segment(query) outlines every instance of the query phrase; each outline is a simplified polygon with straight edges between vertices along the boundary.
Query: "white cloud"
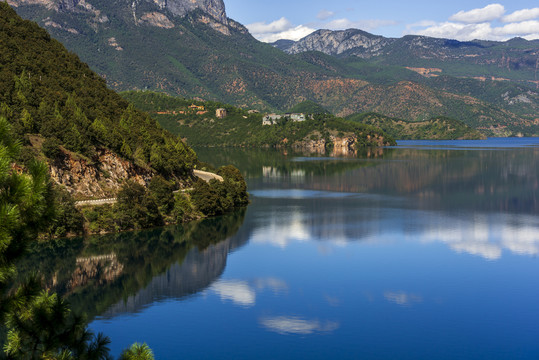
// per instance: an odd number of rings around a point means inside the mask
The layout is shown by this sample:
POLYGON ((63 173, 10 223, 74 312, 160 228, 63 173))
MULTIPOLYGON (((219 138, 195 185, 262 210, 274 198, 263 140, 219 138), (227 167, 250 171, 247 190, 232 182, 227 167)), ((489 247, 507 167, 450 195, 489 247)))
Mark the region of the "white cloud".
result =
POLYGON ((292 316, 281 316, 277 317, 268 317, 260 319, 260 323, 269 330, 285 335, 289 335, 293 334, 304 335, 312 334, 318 332, 330 332, 335 330, 339 327, 339 323, 329 321, 322 323, 317 320, 308 320, 292 316))
POLYGON ((397 22, 392 20, 382 20, 378 19, 364 20, 353 21, 349 19, 343 18, 341 19, 336 19, 326 23, 322 24, 321 23, 321 27, 332 30, 343 30, 353 28, 360 29, 366 31, 370 31, 384 26, 388 26, 397 24, 397 22))
POLYGON ((470 10, 471 11, 461 11, 451 16, 448 20, 452 21, 470 24, 476 24, 485 22, 489 22, 501 18, 505 12, 505 9, 503 5, 499 4, 491 4, 483 8, 470 10))
POLYGON ((256 34, 263 33, 261 34, 270 33, 276 33, 286 31, 292 28, 293 26, 287 18, 283 17, 278 20, 269 23, 263 22, 258 22, 246 25, 246 26, 252 34, 256 34))
POLYGON ((504 22, 512 23, 516 22, 520 22, 539 18, 539 7, 535 8, 529 9, 524 9, 516 11, 508 15, 504 16, 501 20, 504 22))
POLYGON ((532 21, 527 21, 516 23, 512 23, 505 25, 502 27, 498 27, 493 29, 493 33, 504 36, 507 35, 519 35, 528 34, 539 33, 539 20, 530 20, 532 21))
POLYGON ((491 4, 483 8, 466 11, 461 11, 450 17, 448 21, 439 23, 427 20, 412 24, 407 25, 406 30, 403 34, 411 34, 428 36, 432 37, 456 39, 462 41, 468 41, 477 39, 486 40, 504 41, 514 37, 521 37, 530 40, 539 39, 539 17, 539 8, 525 9, 516 11, 511 14, 504 16, 505 10, 503 6, 499 4, 491 4), (499 26, 500 21, 507 24, 499 26))
POLYGON ((413 31, 409 31, 409 33, 439 38, 444 38, 455 39, 463 41, 468 41, 476 39, 501 40, 504 40, 506 37, 494 33, 491 25, 487 23, 475 24, 465 24, 459 23, 445 22, 431 26, 430 26, 425 29, 413 31))
POLYGON ((326 9, 323 9, 318 13, 317 18, 320 20, 325 20, 330 18, 334 16, 335 14, 335 13, 326 9))
POLYGON ((283 17, 278 20, 269 23, 259 22, 246 25, 246 26, 252 35, 259 40, 265 42, 273 42, 281 39, 298 40, 306 36, 315 31, 315 29, 303 25, 295 26, 287 19, 283 17))

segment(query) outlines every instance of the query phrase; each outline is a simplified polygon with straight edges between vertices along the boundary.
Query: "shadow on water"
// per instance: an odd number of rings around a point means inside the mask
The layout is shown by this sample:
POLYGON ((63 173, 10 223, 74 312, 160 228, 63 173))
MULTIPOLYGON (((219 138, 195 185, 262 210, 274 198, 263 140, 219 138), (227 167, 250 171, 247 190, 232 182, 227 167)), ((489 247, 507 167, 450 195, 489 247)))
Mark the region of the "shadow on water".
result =
POLYGON ((110 317, 127 312, 135 312, 154 302, 167 298, 179 299, 200 291, 207 287, 221 275, 225 268, 228 254, 248 242, 248 235, 237 234, 244 220, 246 208, 230 214, 177 226, 173 226, 137 232, 114 234, 84 239, 62 239, 49 243, 35 245, 28 256, 18 265, 19 275, 23 278, 29 273, 37 271, 42 277, 47 289, 58 293, 70 302, 75 313, 87 313, 89 321, 99 315, 110 317))

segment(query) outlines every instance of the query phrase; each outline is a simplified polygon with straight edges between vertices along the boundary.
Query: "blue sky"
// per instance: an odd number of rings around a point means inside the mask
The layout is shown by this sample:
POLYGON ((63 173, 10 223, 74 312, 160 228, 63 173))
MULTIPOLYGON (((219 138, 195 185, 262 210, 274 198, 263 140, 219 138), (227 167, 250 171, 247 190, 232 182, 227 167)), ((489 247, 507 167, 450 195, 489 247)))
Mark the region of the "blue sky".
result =
POLYGON ((338 30, 349 28, 358 28, 379 35, 390 37, 400 37, 406 34, 417 34, 463 40, 481 39, 496 40, 505 40, 519 36, 528 39, 539 39, 539 0, 514 0, 503 2, 494 2, 474 0, 430 1, 424 0, 392 1, 312 0, 301 0, 297 1, 285 0, 262 1, 254 0, 224 0, 228 16, 247 26, 252 34, 260 40, 270 42, 283 38, 297 40, 315 30, 323 28, 338 30))

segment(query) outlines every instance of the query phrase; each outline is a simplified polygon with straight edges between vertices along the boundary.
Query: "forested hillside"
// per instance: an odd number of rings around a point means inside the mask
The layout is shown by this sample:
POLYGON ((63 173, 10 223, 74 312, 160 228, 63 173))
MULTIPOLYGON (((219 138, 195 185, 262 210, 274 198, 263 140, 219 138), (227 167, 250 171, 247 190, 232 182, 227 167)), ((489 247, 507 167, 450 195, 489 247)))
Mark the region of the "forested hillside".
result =
POLYGON ((376 127, 359 123, 354 123, 324 112, 322 108, 313 103, 303 104, 297 107, 296 110, 313 110, 313 112, 306 111, 306 120, 301 122, 295 122, 285 116, 277 121, 275 125, 262 125, 263 114, 245 110, 228 105, 211 102, 194 102, 198 105, 203 107, 205 111, 192 111, 188 109, 192 101, 169 96, 165 94, 152 92, 127 92, 121 94, 137 107, 153 114, 161 124, 172 132, 182 134, 191 146, 272 147, 293 148, 316 152, 334 151, 338 148, 338 153, 347 153, 354 152, 361 148, 396 144, 395 140, 376 127), (221 107, 227 109, 227 116, 222 119, 217 118, 215 111, 221 107), (345 142, 344 148, 339 148, 345 142))
POLYGON ((0 3, 0 109, 0 114, 9 119, 17 136, 28 146, 37 134, 40 139, 32 143, 41 145, 46 155, 53 160, 59 155, 58 146, 92 160, 99 148, 105 148, 146 168, 150 168, 167 177, 188 175, 196 161, 196 154, 177 138, 165 131, 146 114, 135 109, 113 91, 107 88, 105 81, 93 72, 73 54, 68 51, 36 24, 20 19, 7 3, 0 3))
POLYGON ((193 169, 198 163, 195 152, 175 136, 163 128, 146 113, 136 109, 120 96, 106 86, 105 81, 93 72, 73 54, 69 52, 35 23, 21 19, 6 3, 2 2, 0 8, 0 120, 7 122, 4 131, 21 145, 14 162, 8 165, 22 173, 29 171, 36 160, 47 165, 52 188, 49 201, 58 205, 58 210, 48 230, 47 236, 62 236, 84 232, 94 233, 145 228, 194 219, 223 213, 248 203, 245 181, 234 167, 214 169, 224 178, 223 182, 216 181, 209 184, 195 180, 193 169), (94 208, 76 208, 74 200, 117 197, 116 204, 94 208), (176 190, 187 187, 194 188, 191 194, 172 194, 176 190))

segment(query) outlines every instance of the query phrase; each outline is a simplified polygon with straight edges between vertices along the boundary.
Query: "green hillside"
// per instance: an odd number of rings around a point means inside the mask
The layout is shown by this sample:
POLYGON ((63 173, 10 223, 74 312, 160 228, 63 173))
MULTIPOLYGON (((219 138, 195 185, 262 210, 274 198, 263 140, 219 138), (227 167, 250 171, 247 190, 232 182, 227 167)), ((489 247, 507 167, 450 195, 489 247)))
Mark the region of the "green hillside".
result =
POLYGON ((403 140, 414 139, 412 140, 423 139, 441 140, 472 139, 482 139, 487 138, 483 134, 476 130, 457 120, 442 117, 434 118, 428 120, 415 122, 406 121, 401 119, 391 118, 375 113, 365 113, 363 114, 355 114, 347 117, 348 120, 378 127, 396 139, 403 140))
POLYGON ((308 148, 313 147, 330 150, 334 147, 334 138, 351 137, 355 138, 355 148, 371 146, 391 145, 395 144, 394 140, 379 129, 372 126, 347 121, 326 113, 320 113, 303 122, 295 122, 285 119, 279 120, 277 125, 266 126, 262 125, 262 114, 255 113, 228 105, 213 102, 193 102, 196 104, 204 107, 204 111, 189 110, 189 105, 194 104, 191 100, 181 99, 154 92, 125 92, 123 96, 137 107, 149 112, 166 128, 175 133, 180 133, 191 146, 220 146, 243 147, 258 147, 263 146, 276 147, 308 148), (216 108, 226 108, 227 116, 223 119, 216 118, 216 108))
POLYGON ((48 166, 51 190, 49 202, 57 205, 58 209, 46 236, 64 236, 70 234, 112 232, 152 227, 221 214, 248 203, 245 181, 237 169, 228 166, 213 170, 223 177, 223 182, 214 180, 209 183, 194 178, 193 169, 198 163, 195 152, 178 137, 165 130, 148 114, 136 109, 119 95, 107 87, 104 80, 93 72, 73 54, 69 52, 35 23, 22 19, 3 1, 0 6, 0 113, 1 135, 7 134, 23 146, 11 168, 24 173, 31 170, 35 159, 48 166), (116 197, 114 205, 75 207, 74 200, 91 199, 116 197), (193 188, 188 194, 172 193, 182 187, 193 188))
POLYGON ((297 104, 291 108, 286 112, 290 113, 294 113, 315 114, 329 114, 330 112, 320 105, 312 101, 308 100, 297 104))
POLYGON ((0 114, 10 120, 17 136, 26 144, 30 144, 30 135, 39 135, 44 141, 49 154, 58 154, 53 149, 62 146, 68 150, 91 159, 98 148, 103 147, 139 164, 140 166, 150 168, 167 177, 188 175, 196 161, 196 154, 176 137, 164 130, 146 114, 135 109, 113 91, 107 88, 105 81, 93 72, 73 54, 68 51, 36 24, 20 19, 6 3, 0 3, 0 114))

